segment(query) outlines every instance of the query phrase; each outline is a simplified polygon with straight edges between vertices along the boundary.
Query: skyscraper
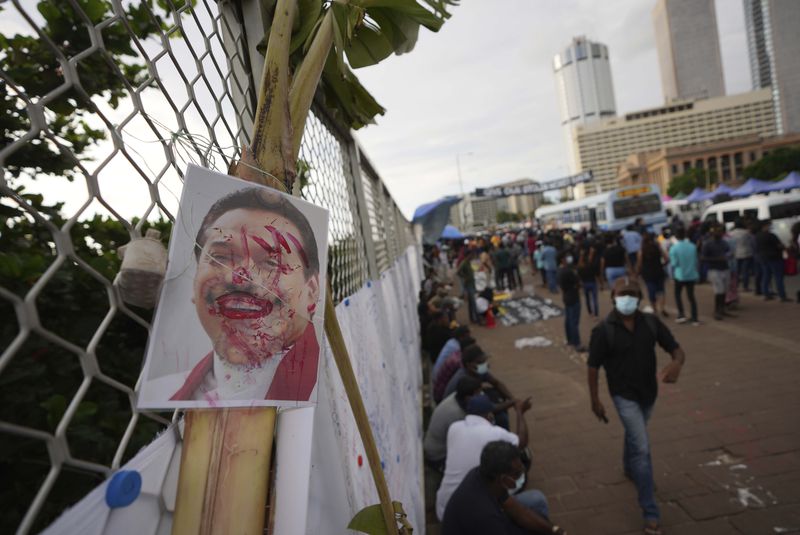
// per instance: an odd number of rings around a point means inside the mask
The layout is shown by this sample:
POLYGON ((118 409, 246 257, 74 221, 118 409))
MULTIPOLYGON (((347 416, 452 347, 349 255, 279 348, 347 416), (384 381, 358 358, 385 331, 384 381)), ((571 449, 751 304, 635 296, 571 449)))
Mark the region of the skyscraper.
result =
POLYGON ((652 12, 664 97, 667 103, 683 100, 717 97, 725 94, 724 80, 715 11, 714 0, 658 0, 652 12))
POLYGON ((752 79, 754 89, 771 87, 777 123, 778 133, 800 132, 800 35, 797 30, 800 26, 800 0, 744 0, 744 8, 752 79))
POLYGON ((560 53, 555 55, 553 65, 556 79, 562 125, 569 154, 571 172, 577 172, 579 168, 578 156, 574 151, 575 144, 573 131, 575 126, 588 123, 616 115, 616 107, 607 46, 589 40, 583 36, 573 38, 572 42, 560 53))

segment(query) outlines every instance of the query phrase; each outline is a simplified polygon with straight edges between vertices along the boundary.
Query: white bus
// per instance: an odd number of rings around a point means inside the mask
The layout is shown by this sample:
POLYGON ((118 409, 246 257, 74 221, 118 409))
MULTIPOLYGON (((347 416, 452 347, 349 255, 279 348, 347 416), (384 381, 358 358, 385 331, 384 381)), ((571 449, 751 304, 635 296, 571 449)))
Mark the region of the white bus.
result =
POLYGON ((800 220, 800 190, 789 193, 774 193, 767 195, 756 195, 741 199, 714 204, 706 209, 703 215, 703 220, 720 222, 724 223, 727 229, 731 229, 737 219, 746 217, 752 220, 771 220, 774 232, 786 246, 789 242, 791 237, 791 228, 794 223, 800 220))
POLYGON ((642 218, 646 227, 652 227, 657 230, 667 222, 667 216, 661 201, 661 196, 658 186, 653 184, 620 188, 604 193, 554 205, 542 206, 535 211, 535 215, 543 228, 571 228, 575 230, 595 228, 601 230, 615 231, 623 229, 634 222, 638 218, 642 218))

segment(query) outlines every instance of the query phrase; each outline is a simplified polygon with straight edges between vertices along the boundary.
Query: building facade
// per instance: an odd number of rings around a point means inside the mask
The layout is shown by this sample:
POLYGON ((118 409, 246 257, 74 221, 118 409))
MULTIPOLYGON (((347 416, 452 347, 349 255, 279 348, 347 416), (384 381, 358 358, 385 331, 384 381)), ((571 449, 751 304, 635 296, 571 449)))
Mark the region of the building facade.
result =
POLYGON ((616 115, 616 106, 610 66, 608 48, 603 44, 591 41, 582 36, 573 38, 572 42, 560 53, 555 55, 553 63, 559 101, 559 108, 562 128, 568 148, 571 172, 578 172, 578 157, 573 151, 574 125, 585 124, 616 115))
POLYGON ((664 98, 667 104, 677 101, 719 97, 725 94, 724 80, 715 9, 713 0, 658 0, 652 13, 664 98))
POLYGON ((782 133, 787 132, 800 132, 800 31, 800 3, 796 0, 744 0, 745 19, 751 72, 754 89, 771 87, 778 131, 782 133))
POLYGON ((689 146, 726 140, 748 135, 773 136, 777 134, 770 88, 756 91, 718 98, 678 102, 663 107, 631 113, 624 116, 604 120, 597 123, 576 127, 576 151, 579 156, 580 170, 593 170, 595 179, 584 188, 576 188, 576 195, 580 197, 588 193, 597 193, 617 187, 618 166, 631 154, 675 147, 689 146))
POLYGON ((722 182, 744 182, 748 177, 744 175, 744 168, 754 163, 776 149, 783 147, 800 147, 800 133, 779 136, 765 137, 757 135, 749 135, 727 140, 682 147, 664 148, 658 150, 641 152, 629 155, 617 168, 617 183, 619 187, 645 183, 655 183, 665 193, 673 177, 683 174, 693 168, 706 170, 707 183, 706 187, 722 182))

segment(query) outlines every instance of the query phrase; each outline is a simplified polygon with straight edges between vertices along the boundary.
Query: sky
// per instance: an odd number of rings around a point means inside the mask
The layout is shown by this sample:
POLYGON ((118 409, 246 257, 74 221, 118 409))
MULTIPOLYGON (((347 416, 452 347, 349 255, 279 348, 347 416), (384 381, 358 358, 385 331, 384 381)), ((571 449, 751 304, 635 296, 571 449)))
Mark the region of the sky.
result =
MULTIPOLYGON (((458 156, 465 191, 522 178, 546 181, 568 175, 567 152, 560 124, 552 57, 575 36, 582 35, 608 45, 618 114, 662 105, 663 101, 651 13, 656 0, 466 0, 452 10, 452 16, 436 34, 422 30, 416 47, 410 54, 389 58, 379 65, 355 71, 361 81, 386 109, 386 114, 355 135, 407 218, 417 206, 447 195, 460 194, 457 165, 458 156)), ((715 0, 727 95, 751 90, 742 0, 715 0)))

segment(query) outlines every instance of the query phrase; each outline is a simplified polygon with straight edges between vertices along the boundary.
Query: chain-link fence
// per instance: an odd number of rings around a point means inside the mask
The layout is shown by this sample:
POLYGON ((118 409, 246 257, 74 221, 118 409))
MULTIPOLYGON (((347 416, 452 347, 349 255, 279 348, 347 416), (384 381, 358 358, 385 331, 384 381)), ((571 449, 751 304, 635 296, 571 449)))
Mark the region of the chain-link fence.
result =
MULTIPOLYGON (((166 240, 177 208, 183 170, 190 161, 224 172, 249 140, 255 107, 259 56, 254 47, 264 33, 258 1, 168 0, 13 0, 2 5, 3 33, 0 43, 0 164, 3 170, 0 207, 0 477, 0 533, 38 531, 127 460, 169 422, 171 414, 138 413, 133 402, 146 342, 150 312, 125 305, 114 282, 120 263, 115 249, 155 226, 166 240)), ((412 241, 410 226, 347 130, 339 127, 319 106, 309 119, 300 156, 303 197, 330 210, 329 275, 336 302, 358 290, 368 279, 378 277, 412 241)))

